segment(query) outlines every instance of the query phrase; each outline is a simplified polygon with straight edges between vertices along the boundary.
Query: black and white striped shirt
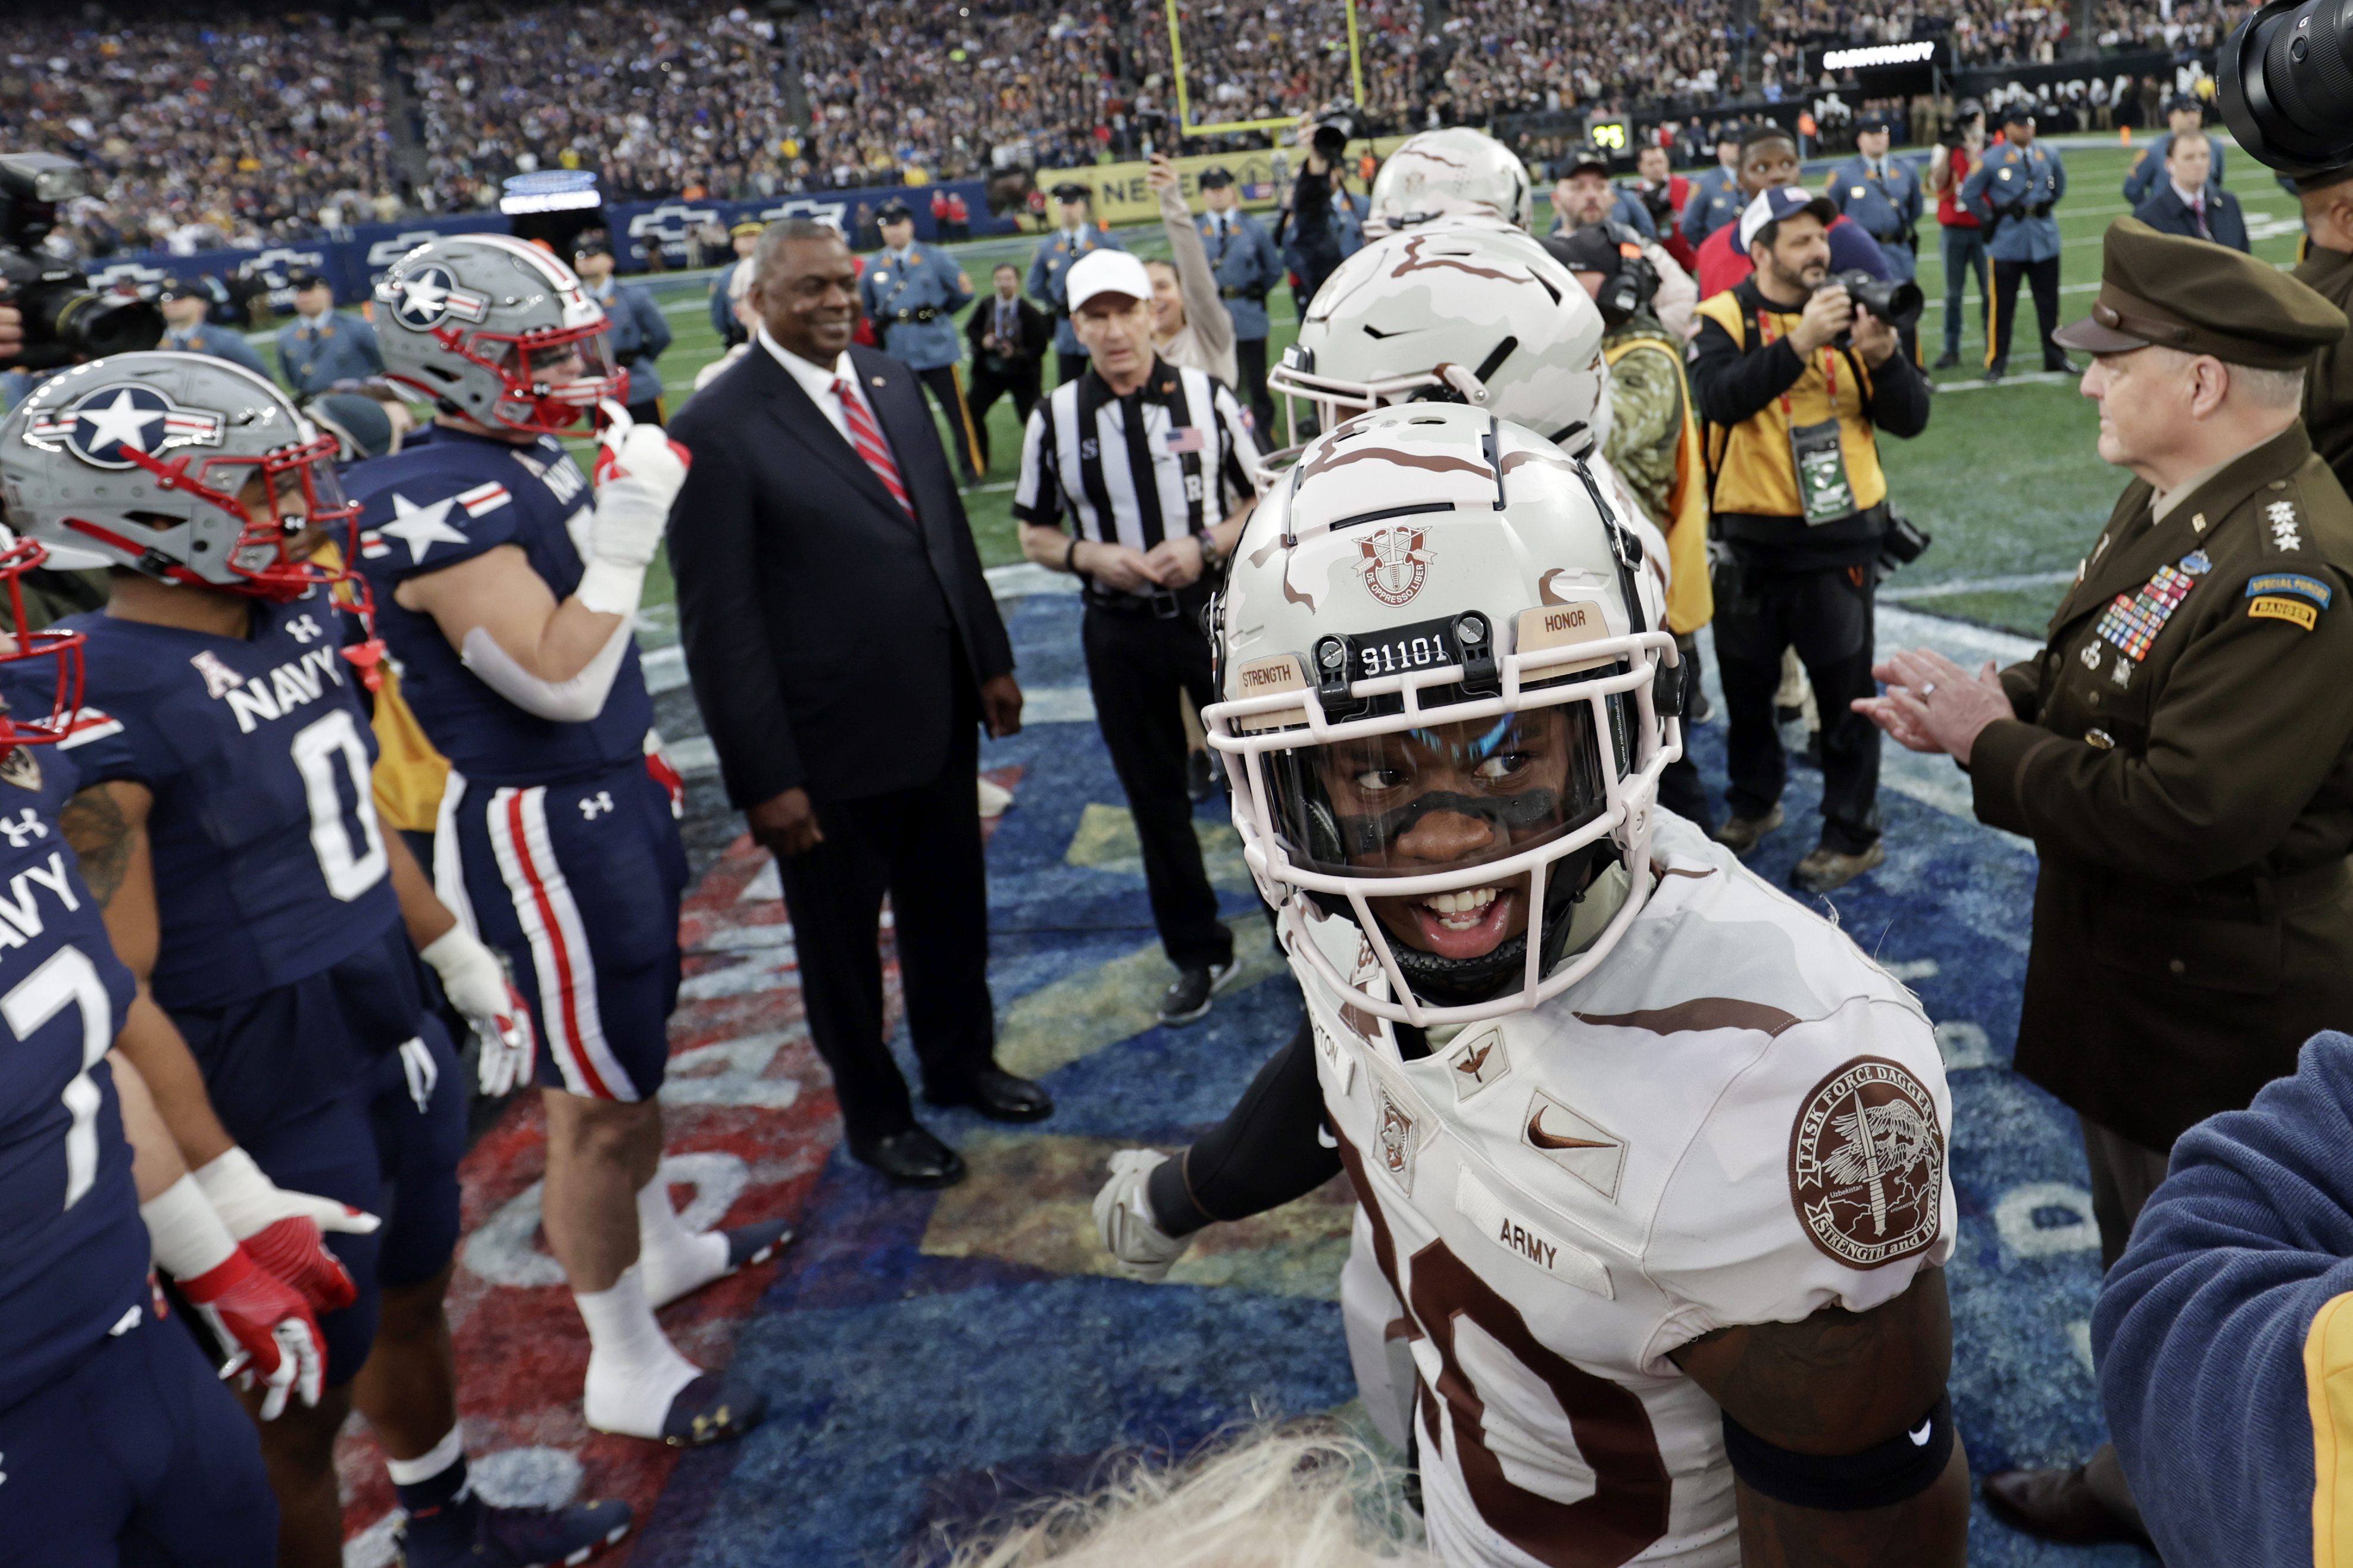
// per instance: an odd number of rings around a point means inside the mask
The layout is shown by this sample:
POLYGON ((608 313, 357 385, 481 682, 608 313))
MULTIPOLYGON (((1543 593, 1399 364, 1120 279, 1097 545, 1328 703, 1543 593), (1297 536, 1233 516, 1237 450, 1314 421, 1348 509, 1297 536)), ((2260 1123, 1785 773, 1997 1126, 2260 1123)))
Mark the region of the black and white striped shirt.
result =
POLYGON ((1042 527, 1069 527, 1079 538, 1147 551, 1166 539, 1205 532, 1253 495, 1247 465, 1257 450, 1249 419, 1229 390, 1201 370, 1169 365, 1156 358, 1150 376, 1137 392, 1120 399, 1093 371, 1062 385, 1035 406, 1026 430, 1013 511, 1021 521, 1042 527))

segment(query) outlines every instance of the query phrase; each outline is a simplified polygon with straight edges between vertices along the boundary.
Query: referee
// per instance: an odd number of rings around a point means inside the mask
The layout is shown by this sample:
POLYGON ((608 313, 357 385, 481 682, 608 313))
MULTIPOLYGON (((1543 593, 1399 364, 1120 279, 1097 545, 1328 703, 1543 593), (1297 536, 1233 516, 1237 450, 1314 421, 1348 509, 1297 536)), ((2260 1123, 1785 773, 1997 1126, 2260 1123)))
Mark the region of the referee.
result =
POLYGON ((1033 410, 1027 426, 1014 503, 1025 556, 1042 566, 1078 574, 1084 584, 1083 645, 1101 731, 1135 819, 1152 910, 1166 954, 1178 973, 1158 1008, 1163 1024, 1187 1025, 1208 1012, 1214 993, 1237 973, 1231 933, 1222 923, 1193 828, 1181 703, 1186 693, 1201 709, 1215 700, 1203 613, 1218 573, 1242 528, 1252 495, 1246 469, 1255 444, 1233 393, 1202 371, 1167 365, 1153 350, 1152 283, 1142 261, 1123 250, 1094 249, 1067 269, 1069 319, 1090 362, 1084 374, 1064 383, 1033 410))

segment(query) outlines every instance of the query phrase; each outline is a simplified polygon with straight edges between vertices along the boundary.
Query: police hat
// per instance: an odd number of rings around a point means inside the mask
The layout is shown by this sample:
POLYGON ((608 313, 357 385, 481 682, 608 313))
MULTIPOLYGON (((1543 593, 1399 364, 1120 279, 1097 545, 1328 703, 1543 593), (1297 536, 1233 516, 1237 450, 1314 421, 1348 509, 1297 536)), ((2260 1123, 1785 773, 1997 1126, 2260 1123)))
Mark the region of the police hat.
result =
POLYGON ((1897 128, 1895 115, 1884 110, 1871 110, 1862 114, 1856 122, 1857 134, 1884 132, 1892 134, 1897 128))
POLYGON ((736 222, 729 230, 731 238, 748 235, 755 237, 764 231, 765 225, 756 219, 747 218, 736 222))
POLYGON ((1056 200, 1067 203, 1090 202, 1092 197, 1092 189, 1082 182, 1061 182, 1053 186, 1050 193, 1056 200))
POLYGON ((298 291, 317 288, 332 289, 330 280, 314 268, 307 267, 298 267, 289 270, 286 276, 290 287, 298 291))
POLYGON ((2053 334, 2056 342, 2094 353, 2125 353, 2157 344, 2257 368, 2289 370, 2306 367, 2316 351, 2337 343, 2348 328, 2345 314, 2308 286, 2245 253, 2204 240, 2162 233, 2128 216, 2111 222, 2105 237, 2102 283, 2090 317, 2053 334))
POLYGON ((894 198, 884 203, 875 213, 876 221, 880 224, 913 222, 913 211, 903 200, 894 198))
POLYGON ((2203 104, 2194 92, 2178 92, 2167 97, 2164 107, 2167 113, 2189 111, 2203 112, 2203 104))
POLYGON ((1231 172, 1222 165, 1212 165, 1201 171, 1196 181, 1199 188, 1206 190, 1229 187, 1235 183, 1231 172))
POLYGON ((609 239, 602 231, 585 231, 574 239, 570 251, 575 260, 593 255, 615 256, 616 252, 609 239))
POLYGON ((159 303, 183 299, 205 297, 205 291, 197 285, 184 281, 175 276, 164 279, 157 290, 156 299, 159 303))
POLYGON ((2004 125, 2014 124, 2032 125, 2036 121, 2032 100, 2019 99, 2013 100, 2004 110, 2002 119, 2004 125))

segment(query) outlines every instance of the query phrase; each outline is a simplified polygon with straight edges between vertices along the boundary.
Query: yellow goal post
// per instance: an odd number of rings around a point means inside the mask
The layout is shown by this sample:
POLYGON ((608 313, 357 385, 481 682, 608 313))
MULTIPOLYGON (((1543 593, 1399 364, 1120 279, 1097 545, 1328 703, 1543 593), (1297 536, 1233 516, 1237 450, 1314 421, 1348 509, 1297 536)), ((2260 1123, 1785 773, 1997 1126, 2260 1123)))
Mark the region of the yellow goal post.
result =
MULTIPOLYGON (((1299 124, 1299 116, 1199 124, 1193 122, 1188 101, 1180 26, 1180 0, 1164 0, 1172 57, 1179 137, 1193 137, 1286 129, 1299 124)), ((1346 20, 1351 89, 1360 109, 1365 103, 1360 55, 1356 0, 1343 0, 1346 20)))

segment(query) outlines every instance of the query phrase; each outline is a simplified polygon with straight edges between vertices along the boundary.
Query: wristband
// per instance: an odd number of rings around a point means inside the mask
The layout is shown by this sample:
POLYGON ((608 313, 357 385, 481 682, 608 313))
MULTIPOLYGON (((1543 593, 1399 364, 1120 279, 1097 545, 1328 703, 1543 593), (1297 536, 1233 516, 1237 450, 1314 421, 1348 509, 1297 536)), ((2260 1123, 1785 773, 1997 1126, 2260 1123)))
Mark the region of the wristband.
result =
POLYGON ((150 1234, 152 1252, 156 1264, 177 1279, 190 1279, 213 1271, 237 1252, 237 1245, 193 1175, 184 1174, 164 1192, 141 1205, 141 1214, 150 1234))
POLYGON ((586 567, 573 595, 594 613, 627 616, 636 613, 641 597, 647 568, 643 565, 626 565, 592 556, 586 567))
POLYGON ((276 1203, 278 1190, 241 1147, 234 1147, 192 1173, 193 1179, 233 1237, 250 1236, 281 1216, 276 1203))
POLYGON ((1077 574, 1078 570, 1075 565, 1075 552, 1082 540, 1073 537, 1070 542, 1066 551, 1064 568, 1065 574, 1077 574))

